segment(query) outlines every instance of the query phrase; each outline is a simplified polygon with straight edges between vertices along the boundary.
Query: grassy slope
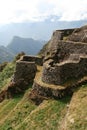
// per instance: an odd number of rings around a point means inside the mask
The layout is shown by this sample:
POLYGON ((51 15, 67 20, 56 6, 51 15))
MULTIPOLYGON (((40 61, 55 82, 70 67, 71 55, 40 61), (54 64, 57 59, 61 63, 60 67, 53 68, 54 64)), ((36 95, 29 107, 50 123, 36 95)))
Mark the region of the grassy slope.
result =
POLYGON ((66 122, 65 123, 66 125, 64 130, 87 130, 87 85, 84 85, 76 91, 73 95, 70 105, 66 118, 66 122))
POLYGON ((8 84, 10 80, 12 75, 13 75, 14 71, 15 65, 14 63, 8 63, 6 67, 4 68, 2 72, 0 72, 0 90, 4 89, 2 88, 4 87, 8 84))
MULTIPOLYGON (((1 103, 0 104, 0 130, 46 130, 86 130, 87 128, 87 85, 84 86, 79 88, 74 94, 71 100, 70 97, 66 97, 63 99, 56 101, 58 100, 44 100, 44 102, 38 106, 34 105, 35 104, 30 101, 29 102, 28 96, 30 89, 26 91, 24 95, 18 95, 13 99, 5 100, 1 103), (69 108, 66 106, 70 103, 69 108), (64 128, 62 127, 64 124, 64 128)), ((0 83, 2 89, 8 82, 13 73, 14 69, 14 65, 11 63, 2 71, 4 72, 0 73, 0 83), (7 82, 4 81, 8 80, 7 81, 7 82)), ((31 87, 30 85, 29 87, 31 87)))
MULTIPOLYGON (((7 103, 4 103, 5 104, 1 106, 4 106, 0 108, 2 108, 2 110, 0 110, 0 114, 3 110, 3 115, 4 116, 0 115, 0 119, 2 116, 2 120, 0 120, 0 130, 2 130, 15 129, 16 126, 20 124, 31 111, 36 108, 36 106, 27 100, 29 99, 25 98, 27 97, 27 93, 30 91, 27 91, 23 97, 23 95, 15 97, 14 99, 10 99, 10 101, 8 101, 8 102, 4 101, 5 102, 7 103), (7 116, 4 112, 4 107, 5 109, 6 110, 8 110, 7 116), (10 110, 9 107, 12 107, 10 110), (9 102, 11 103, 10 104, 10 105, 9 106, 9 102), (13 105, 11 105, 11 104, 15 104, 13 105)), ((3 104, 3 102, 2 103, 0 104, 3 104)))
POLYGON ((9 102, 5 101, 1 103, 1 106, 3 106, 0 112, 1 114, 2 112, 4 113, 0 115, 0 119, 1 117, 2 119, 0 122, 0 130, 6 130, 10 129, 15 130, 13 129, 20 130, 38 130, 43 130, 48 128, 50 130, 54 130, 59 128, 60 122, 65 115, 67 109, 66 106, 69 101, 70 97, 69 99, 68 97, 59 101, 53 100, 44 101, 40 106, 36 106, 31 102, 27 99, 29 91, 28 89, 24 96, 19 99, 17 98, 9 100, 11 105, 14 102, 16 102, 14 106, 12 105, 12 109, 9 109, 8 111, 9 102), (8 112, 7 116, 4 112, 4 110, 7 110, 8 112), (18 101, 17 103, 16 100, 18 100, 18 101), (5 102, 7 103, 4 103, 5 102))
POLYGON ((24 130, 46 130, 44 129, 49 130, 60 130, 60 123, 63 117, 65 116, 67 108, 66 109, 66 104, 68 103, 70 98, 65 98, 67 99, 59 100, 61 101, 51 100, 45 101, 33 111, 30 113, 31 114, 27 116, 24 120, 17 128, 17 130, 21 130, 19 129, 24 130))

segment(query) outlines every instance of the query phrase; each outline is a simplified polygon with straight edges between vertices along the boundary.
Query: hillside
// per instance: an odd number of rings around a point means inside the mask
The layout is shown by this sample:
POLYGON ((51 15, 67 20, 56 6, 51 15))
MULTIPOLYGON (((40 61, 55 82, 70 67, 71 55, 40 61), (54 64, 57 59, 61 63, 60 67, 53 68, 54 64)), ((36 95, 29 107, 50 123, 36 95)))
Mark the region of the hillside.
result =
POLYGON ((0 46, 0 63, 12 61, 10 60, 13 60, 14 56, 14 55, 10 50, 3 46, 0 46))
POLYGON ((42 48, 45 43, 45 41, 35 40, 31 38, 22 38, 17 36, 16 35, 8 45, 7 48, 13 52, 15 54, 22 52, 26 52, 24 53, 34 55, 38 53, 41 48, 42 48))
MULTIPOLYGON (((10 99, 6 99, 2 102, 0 104, 0 130, 9 130, 7 129, 16 130, 34 130, 32 129, 38 130, 42 130, 46 129, 51 130, 49 129, 56 130, 86 130, 87 126, 87 121, 86 117, 87 113, 87 107, 86 109, 87 104, 86 99, 87 101, 87 84, 84 85, 79 87, 78 89, 71 98, 71 96, 64 97, 63 99, 57 100, 51 99, 45 100, 38 106, 29 100, 29 94, 31 90, 31 85, 27 86, 30 88, 25 92, 25 94, 16 95, 14 98, 10 99)), ((7 75, 4 80, 9 79, 7 72, 10 72, 10 68, 15 68, 10 66, 12 66, 12 64, 10 64, 3 70, 2 74, 6 74, 7 75), (6 69, 7 68, 9 69, 6 69)), ((12 75, 12 71, 10 75, 9 73, 10 77, 12 75)), ((0 79, 2 76, 3 75, 0 75, 0 79)), ((7 83, 8 82, 4 83, 7 84, 7 83)), ((9 83, 9 80, 8 81, 9 83)))
POLYGON ((87 26, 83 26, 85 27, 80 28, 61 30, 56 30, 53 34, 50 41, 47 43, 39 53, 42 57, 36 56, 23 55, 18 61, 11 62, 7 64, 0 74, 0 130, 46 130, 87 130, 87 38, 84 32, 87 32, 87 26))

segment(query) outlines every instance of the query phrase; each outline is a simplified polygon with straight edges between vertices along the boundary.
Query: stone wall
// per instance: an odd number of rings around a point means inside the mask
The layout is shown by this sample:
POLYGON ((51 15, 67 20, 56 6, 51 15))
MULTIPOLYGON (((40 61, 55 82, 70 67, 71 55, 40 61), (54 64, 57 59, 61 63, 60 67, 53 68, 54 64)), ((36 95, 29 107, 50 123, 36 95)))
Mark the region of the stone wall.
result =
POLYGON ((58 64, 58 63, 56 64, 52 61, 54 60, 48 60, 48 61, 44 63, 43 67, 42 80, 42 81, 46 83, 59 85, 64 83, 66 81, 72 79, 78 78, 78 79, 84 76, 87 76, 87 57, 79 57, 81 58, 76 61, 69 61, 71 60, 64 62, 62 62, 58 64))
POLYGON ((14 75, 12 78, 12 81, 16 83, 17 82, 21 80, 22 81, 24 81, 28 83, 32 83, 36 74, 37 69, 37 65, 42 65, 42 58, 40 58, 36 56, 29 56, 25 55, 21 57, 21 59, 16 62, 16 66, 15 70, 14 75))
POLYGON ((53 58, 56 62, 60 62, 64 60, 68 60, 66 59, 68 58, 70 54, 87 54, 87 31, 83 29, 83 31, 81 31, 78 33, 78 31, 79 29, 74 30, 75 29, 70 30, 70 33, 69 30, 58 30, 54 32, 51 39, 49 44, 48 49, 45 54, 44 62, 51 58, 52 60, 53 58), (67 35, 69 34, 69 37, 67 37, 67 40, 63 40, 63 37, 67 35), (78 39, 79 36, 79 40, 75 40, 74 35, 76 35, 75 37, 78 39), (78 35, 78 38, 77 36, 78 35))
POLYGON ((43 59, 37 56, 24 55, 21 59, 21 61, 34 62, 38 65, 42 66, 43 64, 43 59))
POLYGON ((74 30, 72 34, 68 37, 68 40, 78 42, 83 42, 87 43, 87 26, 84 26, 80 28, 74 30))
POLYGON ((60 62, 64 60, 67 60, 69 58, 70 54, 76 54, 83 55, 87 55, 87 43, 77 42, 69 41, 65 41, 61 40, 60 42, 59 40, 57 44, 56 42, 56 47, 55 48, 53 47, 55 49, 51 51, 51 56, 50 54, 49 60, 51 58, 55 60, 55 62, 60 62))
POLYGON ((31 82, 32 82, 35 76, 37 68, 35 64, 35 62, 34 62, 20 61, 20 60, 16 62, 16 67, 13 79, 15 83, 16 82, 19 81, 21 79, 25 80, 25 81, 30 83, 31 82))
POLYGON ((55 50, 57 44, 59 40, 63 40, 64 37, 66 37, 71 34, 74 30, 75 29, 66 29, 64 30, 58 30, 54 31, 52 36, 51 39, 49 48, 51 52, 52 51, 55 50))

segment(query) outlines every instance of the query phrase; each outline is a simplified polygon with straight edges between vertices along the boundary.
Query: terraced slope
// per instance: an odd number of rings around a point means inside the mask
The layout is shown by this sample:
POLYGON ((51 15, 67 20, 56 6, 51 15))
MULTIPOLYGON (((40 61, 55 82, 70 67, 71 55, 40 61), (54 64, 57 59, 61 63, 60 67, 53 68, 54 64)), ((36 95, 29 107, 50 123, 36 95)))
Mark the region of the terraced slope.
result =
POLYGON ((62 130, 87 130, 87 84, 85 85, 84 85, 76 91, 73 95, 69 108, 67 112, 66 119, 65 117, 64 129, 62 130))
MULTIPOLYGON (((32 85, 29 85, 29 89, 24 92, 26 93, 19 95, 15 95, 15 97, 10 99, 6 99, 2 102, 0 104, 0 130, 46 130, 86 130, 87 128, 87 84, 80 86, 79 87, 74 93, 71 97, 67 96, 62 99, 57 100, 51 99, 45 100, 39 105, 38 106, 33 103, 29 98, 29 94, 31 90, 32 85)), ((14 71, 14 67, 13 66, 12 68, 12 63, 9 63, 5 69, 0 73, 0 77, 2 75, 4 78, 5 79, 0 81, 3 81, 1 85, 1 89, 4 89, 4 85, 6 88, 6 86, 9 82, 11 76, 14 71), (8 80, 9 78, 8 82, 5 82, 7 78, 8 80), (8 75, 9 76, 5 76, 4 74, 8 75), (11 72, 11 67, 12 69, 12 71, 11 72)))

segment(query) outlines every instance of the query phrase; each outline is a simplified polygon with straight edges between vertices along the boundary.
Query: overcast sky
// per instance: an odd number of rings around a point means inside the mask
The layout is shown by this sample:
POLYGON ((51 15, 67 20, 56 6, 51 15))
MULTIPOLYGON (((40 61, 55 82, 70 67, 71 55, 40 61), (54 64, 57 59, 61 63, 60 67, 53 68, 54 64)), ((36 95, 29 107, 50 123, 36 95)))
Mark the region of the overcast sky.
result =
POLYGON ((61 21, 67 21, 82 20, 87 19, 87 0, 0 0, 0 24, 7 23, 15 22, 30 21, 37 21, 46 19, 49 15, 55 15, 59 16, 61 21))

